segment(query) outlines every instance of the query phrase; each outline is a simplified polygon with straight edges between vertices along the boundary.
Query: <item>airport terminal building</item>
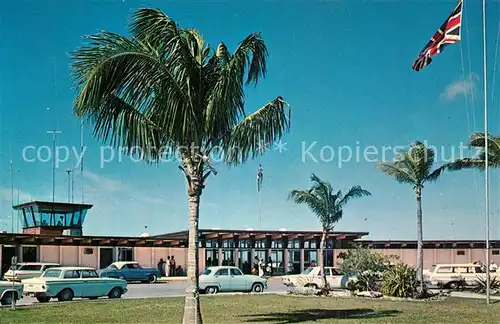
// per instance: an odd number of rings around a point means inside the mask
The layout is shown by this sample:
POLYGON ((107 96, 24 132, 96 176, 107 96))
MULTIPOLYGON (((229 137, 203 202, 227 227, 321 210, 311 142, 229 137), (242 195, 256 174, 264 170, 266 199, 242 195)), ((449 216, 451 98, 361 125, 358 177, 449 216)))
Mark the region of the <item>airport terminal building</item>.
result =
MULTIPOLYGON (((106 236, 91 236, 83 235, 83 225, 87 212, 93 205, 33 201, 13 207, 20 212, 23 233, 0 233, 0 261, 2 274, 9 268, 12 256, 17 256, 19 262, 54 262, 64 265, 78 265, 103 268, 116 261, 136 261, 145 266, 155 266, 161 258, 165 260, 169 256, 173 256, 178 266, 185 271, 187 262, 187 248, 188 232, 184 231, 153 236, 143 235, 136 237, 106 236)), ((321 236, 321 231, 255 230, 199 229, 199 252, 201 269, 211 265, 236 265, 245 272, 249 272, 254 257, 273 261, 273 274, 299 273, 313 261, 317 261, 321 236)), ((387 255, 398 255, 400 260, 411 265, 415 265, 416 257, 416 241, 374 241, 362 240, 368 232, 333 232, 328 237, 327 248, 324 252, 325 264, 329 266, 338 265, 338 255, 342 252, 360 245, 370 248, 387 255)), ((424 268, 429 268, 433 263, 468 263, 478 260, 485 262, 485 241, 424 241, 424 268)), ((500 263, 500 241, 491 241, 491 260, 500 263)))

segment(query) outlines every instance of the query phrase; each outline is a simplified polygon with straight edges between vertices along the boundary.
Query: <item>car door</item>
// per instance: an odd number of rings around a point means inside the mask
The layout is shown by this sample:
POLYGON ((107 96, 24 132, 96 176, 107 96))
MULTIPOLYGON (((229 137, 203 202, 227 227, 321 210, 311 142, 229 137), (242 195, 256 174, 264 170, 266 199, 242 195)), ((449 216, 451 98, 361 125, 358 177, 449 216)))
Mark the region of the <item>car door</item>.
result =
POLYGON ((214 277, 219 285, 220 289, 220 291, 232 291, 231 280, 231 278, 229 273, 229 269, 225 268, 217 270, 217 271, 214 275, 214 277))
POLYGON ((138 264, 132 263, 133 264, 128 264, 126 265, 127 271, 127 279, 130 280, 141 280, 142 278, 142 269, 138 264))
POLYGON ((342 280, 343 276, 337 270, 333 268, 330 268, 329 282, 330 287, 336 289, 340 289, 342 284, 342 280))
POLYGON ((81 270, 81 274, 83 293, 83 297, 99 297, 107 294, 107 286, 104 281, 99 279, 97 273, 93 270, 81 270))
POLYGON ((125 264, 120 270, 120 276, 122 276, 127 280, 134 280, 133 275, 134 277, 133 271, 132 273, 133 268, 133 264, 125 264))
POLYGON ((85 295, 86 287, 84 284, 83 279, 81 279, 81 271, 77 270, 67 270, 64 272, 63 279, 63 284, 60 288, 62 289, 69 288, 73 289, 74 297, 81 297, 85 295))
POLYGON ((229 269, 230 273, 230 277, 231 285, 233 291, 244 291, 249 290, 251 289, 247 279, 239 269, 235 268, 231 268, 229 269))

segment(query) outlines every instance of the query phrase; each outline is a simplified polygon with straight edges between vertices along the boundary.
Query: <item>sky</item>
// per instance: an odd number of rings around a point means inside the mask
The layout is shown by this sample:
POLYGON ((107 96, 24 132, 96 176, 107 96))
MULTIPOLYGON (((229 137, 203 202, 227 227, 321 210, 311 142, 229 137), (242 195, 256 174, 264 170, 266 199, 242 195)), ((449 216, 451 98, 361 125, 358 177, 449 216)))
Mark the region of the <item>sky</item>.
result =
MULTIPOLYGON (((55 187, 57 201, 68 201, 67 169, 77 164, 80 150, 80 122, 73 112, 73 103, 76 93, 69 69, 69 53, 83 45, 82 36, 105 30, 127 35, 128 20, 137 7, 159 7, 181 26, 197 28, 213 47, 222 40, 232 51, 248 33, 261 32, 269 51, 267 76, 256 88, 246 88, 246 112, 253 112, 280 94, 292 106, 291 132, 262 156, 239 167, 231 167, 215 162, 218 174, 209 178, 201 199, 200 228, 319 230, 320 223, 307 207, 297 205, 286 199, 290 190, 308 188, 312 172, 343 191, 357 184, 373 194, 347 204, 335 231, 369 231, 368 239, 397 240, 416 238, 415 195, 412 186, 399 183, 377 170, 375 161, 393 159, 392 152, 418 139, 436 147, 439 164, 459 156, 461 147, 464 155, 474 153, 464 147, 471 133, 484 130, 483 69, 481 5, 466 1, 461 42, 448 47, 422 72, 412 72, 411 64, 432 35, 453 10, 457 1, 255 1, 24 1, 4 0, 0 7, 0 230, 12 231, 12 188, 15 201, 52 200, 52 182, 51 135, 47 130, 60 129, 56 143, 59 148, 55 187), (256 174, 259 163, 264 169, 263 187, 260 197, 256 189, 256 174), (70 152, 67 159, 64 147, 70 152)), ((77 166, 74 172, 74 201, 78 203, 83 200, 94 205, 87 215, 83 233, 90 235, 138 235, 144 231, 155 234, 184 230, 188 224, 188 208, 185 181, 174 160, 151 166, 123 155, 92 137, 93 124, 84 126, 84 172, 77 166)), ((423 215, 424 239, 485 239, 484 175, 476 170, 443 174, 438 182, 427 184, 423 190, 423 215)), ((487 43, 489 128, 492 133, 500 134, 500 118, 496 70, 500 9, 498 1, 487 1, 487 43)), ((491 174, 491 239, 500 239, 500 176, 494 169, 491 174)))

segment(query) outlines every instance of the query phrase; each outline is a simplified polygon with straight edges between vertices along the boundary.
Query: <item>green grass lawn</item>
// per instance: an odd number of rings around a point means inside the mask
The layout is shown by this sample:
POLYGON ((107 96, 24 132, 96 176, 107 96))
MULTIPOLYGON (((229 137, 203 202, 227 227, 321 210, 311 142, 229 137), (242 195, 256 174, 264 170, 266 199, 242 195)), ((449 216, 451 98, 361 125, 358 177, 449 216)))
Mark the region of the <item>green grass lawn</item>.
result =
MULTIPOLYGON (((343 298, 333 298, 297 297, 274 295, 247 295, 225 296, 202 296, 202 312, 205 323, 353 323, 465 323, 496 323, 500 317, 500 302, 487 306, 482 300, 451 299, 433 302, 400 302, 343 298)), ((7 309, 0 309, 0 323, 119 323, 181 323, 183 298, 160 298, 156 299, 85 301, 76 301, 68 303, 53 303, 30 307, 21 307, 14 311, 7 309)))

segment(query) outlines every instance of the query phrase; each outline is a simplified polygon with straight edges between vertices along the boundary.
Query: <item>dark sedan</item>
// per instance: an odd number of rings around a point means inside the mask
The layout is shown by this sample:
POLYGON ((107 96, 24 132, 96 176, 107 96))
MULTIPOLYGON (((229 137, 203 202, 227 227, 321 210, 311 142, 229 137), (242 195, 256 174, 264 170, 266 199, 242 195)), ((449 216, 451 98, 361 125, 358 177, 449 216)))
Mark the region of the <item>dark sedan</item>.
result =
POLYGON ((155 268, 145 268, 140 265, 136 262, 128 261, 129 262, 123 261, 119 262, 115 262, 106 268, 99 271, 99 277, 117 278, 122 279, 129 281, 138 281, 151 283, 155 283, 161 276, 160 271, 155 268))

